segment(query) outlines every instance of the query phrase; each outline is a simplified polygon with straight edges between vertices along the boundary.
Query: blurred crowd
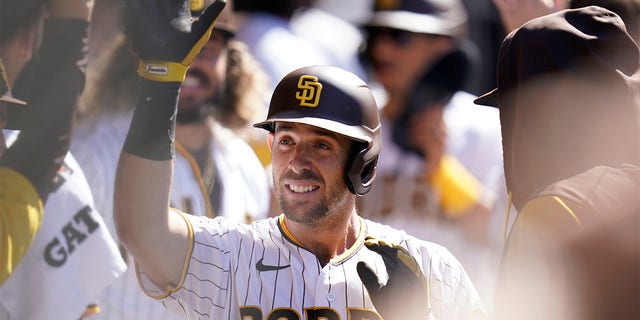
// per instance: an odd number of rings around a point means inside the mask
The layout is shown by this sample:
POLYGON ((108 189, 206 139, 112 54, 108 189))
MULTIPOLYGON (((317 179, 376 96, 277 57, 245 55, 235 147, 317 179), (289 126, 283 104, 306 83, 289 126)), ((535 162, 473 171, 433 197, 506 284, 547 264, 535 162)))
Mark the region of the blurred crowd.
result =
MULTIPOLYGON (((265 118, 270 97, 278 81, 295 68, 316 65, 336 65, 359 76, 370 85, 380 111, 383 144, 373 189, 357 201, 360 216, 404 230, 413 236, 445 246, 461 261, 489 313, 500 319, 638 319, 640 300, 639 258, 640 181, 640 0, 555 0, 229 0, 207 43, 193 61, 180 88, 176 129, 176 152, 170 206, 198 216, 223 217, 246 223, 281 214, 272 190, 270 155, 264 131, 251 126, 265 118), (566 12, 588 6, 599 6, 611 11, 590 13, 596 21, 566 12), (565 31, 575 37, 553 36, 565 31)), ((138 287, 132 258, 119 243, 113 220, 114 175, 136 103, 138 58, 131 51, 121 0, 0 0, 0 65, 2 72, 0 107, 0 176, 2 275, 0 286, 0 319, 174 319, 161 303, 145 295, 138 287)), ((211 1, 207 0, 190 0, 190 13, 195 19, 211 1)))

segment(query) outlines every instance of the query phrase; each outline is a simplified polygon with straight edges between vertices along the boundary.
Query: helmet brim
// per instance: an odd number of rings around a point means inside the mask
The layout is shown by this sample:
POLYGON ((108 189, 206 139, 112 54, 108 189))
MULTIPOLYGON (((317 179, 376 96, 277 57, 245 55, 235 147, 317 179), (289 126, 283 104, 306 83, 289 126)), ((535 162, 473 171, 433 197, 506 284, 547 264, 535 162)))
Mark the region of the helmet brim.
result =
POLYGON ((371 146, 372 142, 371 134, 381 128, 370 128, 364 129, 362 126, 355 126, 346 125, 336 121, 326 119, 310 117, 288 117, 285 115, 278 115, 280 116, 254 124, 253 127, 260 128, 273 132, 274 131, 276 122, 289 122, 305 124, 317 127, 343 135, 351 139, 366 143, 371 146), (368 129, 371 131, 369 133, 364 131, 368 129))

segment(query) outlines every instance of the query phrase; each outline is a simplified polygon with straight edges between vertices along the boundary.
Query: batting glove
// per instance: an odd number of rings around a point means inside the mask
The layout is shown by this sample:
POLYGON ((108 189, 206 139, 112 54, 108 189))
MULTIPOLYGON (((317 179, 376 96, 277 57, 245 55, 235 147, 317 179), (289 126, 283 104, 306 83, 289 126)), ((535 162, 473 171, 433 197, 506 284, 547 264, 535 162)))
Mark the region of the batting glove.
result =
POLYGON ((398 245, 388 243, 383 240, 367 237, 364 245, 369 249, 381 255, 385 264, 389 278, 386 284, 381 284, 375 272, 363 262, 359 262, 357 266, 358 273, 368 292, 377 310, 385 320, 416 319, 430 319, 430 306, 429 285, 416 260, 410 255, 406 249, 398 245))
POLYGON ((197 20, 192 21, 189 0, 125 0, 126 10, 127 27, 132 39, 131 47, 140 59, 138 71, 139 75, 149 80, 163 82, 180 82, 184 80, 187 69, 190 64, 210 37, 215 21, 226 4, 226 0, 215 0, 202 14, 197 20))

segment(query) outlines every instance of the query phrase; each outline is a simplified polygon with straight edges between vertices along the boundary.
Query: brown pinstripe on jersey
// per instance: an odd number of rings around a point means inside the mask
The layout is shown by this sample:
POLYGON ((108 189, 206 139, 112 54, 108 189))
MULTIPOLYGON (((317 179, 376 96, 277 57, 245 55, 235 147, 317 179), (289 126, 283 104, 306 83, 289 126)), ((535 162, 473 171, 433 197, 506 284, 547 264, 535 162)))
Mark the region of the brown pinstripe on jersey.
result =
POLYGON ((356 271, 356 264, 363 260, 386 279, 386 270, 380 256, 362 245, 365 235, 372 235, 404 246, 420 263, 430 283, 433 299, 432 303, 434 316, 439 319, 453 319, 468 318, 474 309, 481 308, 481 302, 472 284, 458 261, 443 247, 411 237, 404 232, 366 220, 355 245, 323 267, 313 254, 297 244, 280 222, 281 217, 262 220, 250 225, 236 224, 223 219, 209 219, 184 215, 193 227, 194 246, 188 261, 188 269, 181 284, 172 293, 156 289, 141 273, 141 284, 148 294, 161 298, 168 308, 183 313, 187 319, 314 319, 380 319, 356 271))

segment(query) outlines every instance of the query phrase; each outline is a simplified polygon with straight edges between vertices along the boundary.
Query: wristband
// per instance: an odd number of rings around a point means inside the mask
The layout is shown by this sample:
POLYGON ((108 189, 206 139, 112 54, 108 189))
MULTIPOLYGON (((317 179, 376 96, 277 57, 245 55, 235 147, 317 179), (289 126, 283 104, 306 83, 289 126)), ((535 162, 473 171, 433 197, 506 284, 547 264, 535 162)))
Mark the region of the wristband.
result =
POLYGON ((180 82, 161 82, 151 81, 144 78, 140 78, 138 95, 135 111, 130 126, 124 146, 124 150, 130 153, 146 159, 161 161, 172 159, 174 154, 175 124, 176 118, 178 94, 180 86, 180 82))

